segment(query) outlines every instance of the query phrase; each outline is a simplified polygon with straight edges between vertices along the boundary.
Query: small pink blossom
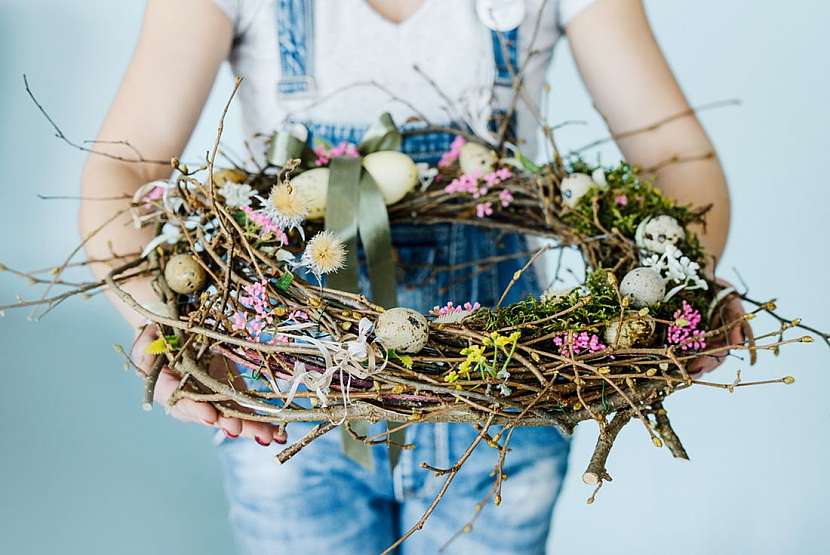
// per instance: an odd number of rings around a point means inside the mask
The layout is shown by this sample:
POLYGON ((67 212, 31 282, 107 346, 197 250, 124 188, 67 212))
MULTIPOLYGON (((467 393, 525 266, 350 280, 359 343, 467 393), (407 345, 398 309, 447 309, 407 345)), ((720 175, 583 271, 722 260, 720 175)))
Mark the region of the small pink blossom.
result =
POLYGON ((260 335, 266 324, 266 322, 261 319, 253 318, 248 324, 248 331, 252 337, 256 338, 260 335))
POLYGON ((700 312, 689 305, 687 301, 683 300, 681 309, 678 309, 673 315, 675 322, 668 327, 668 331, 667 338, 669 343, 679 345, 682 350, 698 350, 706 348, 705 331, 698 329, 702 319, 700 312))
POLYGON ((455 137, 450 146, 450 150, 444 153, 438 163, 438 167, 441 168, 447 167, 457 160, 460 154, 461 147, 468 142, 460 135, 455 137))
POLYGON ((315 161, 315 166, 324 166, 329 164, 333 158, 345 156, 350 157, 359 157, 359 152, 356 145, 344 141, 328 150, 324 145, 319 145, 313 149, 317 157, 315 161))
POLYGON ((619 206, 627 206, 628 202, 628 199, 626 195, 622 194, 615 196, 615 203, 619 206))
POLYGON ((276 334, 271 338, 270 343, 273 344, 289 344, 291 340, 290 339, 289 337, 283 334, 276 334))
POLYGON ((306 312, 302 310, 295 310, 290 312, 288 316, 288 320, 293 320, 299 322, 304 321, 308 321, 309 318, 306 312))
POLYGON ((478 218, 483 218, 488 216, 493 215, 492 202, 483 202, 476 205, 476 214, 478 218))
POLYGON ((480 306, 479 302, 473 303, 469 302, 465 302, 464 305, 453 305, 455 304, 451 301, 444 306, 435 306, 432 310, 433 315, 444 316, 449 314, 465 312, 472 312, 478 310, 480 306))
POLYGON ((240 295, 239 300, 242 305, 255 311, 254 319, 258 321, 261 320, 265 323, 271 323, 274 317, 269 313, 271 309, 270 301, 267 297, 266 282, 262 281, 244 285, 243 290, 248 295, 240 295))
POLYGON ((452 180, 444 189, 446 193, 467 193, 473 195, 480 195, 476 176, 468 174, 463 174, 460 176, 452 180))
POLYGON ((242 312, 238 311, 231 317, 232 330, 237 331, 245 329, 247 325, 247 318, 242 312))
POLYGON ((502 207, 507 207, 513 202, 514 198, 510 190, 504 189, 499 193, 499 197, 502 207))
POLYGON ((152 203, 154 201, 160 200, 163 196, 165 189, 164 185, 155 185, 148 193, 144 195, 143 200, 144 206, 145 208, 149 207, 152 203))
POLYGON ((580 332, 568 332, 557 335, 553 339, 553 343, 559 347, 560 354, 567 356, 571 354, 576 355, 586 352, 592 353, 604 350, 606 347, 600 340, 596 334, 590 334, 586 331, 580 332))
POLYGON ((248 206, 241 207, 242 208, 249 220, 259 227, 261 236, 264 236, 270 233, 274 235, 282 244, 286 244, 288 240, 287 236, 281 227, 276 224, 267 214, 261 211, 256 211, 248 206))

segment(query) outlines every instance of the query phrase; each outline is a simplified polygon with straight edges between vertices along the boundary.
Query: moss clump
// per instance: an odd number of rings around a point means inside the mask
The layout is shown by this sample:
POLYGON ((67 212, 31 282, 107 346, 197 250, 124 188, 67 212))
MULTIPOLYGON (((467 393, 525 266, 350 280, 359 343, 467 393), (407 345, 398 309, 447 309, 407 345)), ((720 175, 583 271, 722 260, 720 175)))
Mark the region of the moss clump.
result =
POLYGON ((488 332, 511 327, 522 326, 522 338, 531 338, 556 332, 577 331, 597 328, 620 313, 620 305, 615 291, 609 280, 607 270, 601 269, 589 274, 584 286, 576 289, 565 295, 551 298, 539 299, 531 297, 519 302, 495 310, 483 309, 474 314, 466 323, 471 326, 488 332), (566 314, 554 318, 550 317, 570 309, 566 314))

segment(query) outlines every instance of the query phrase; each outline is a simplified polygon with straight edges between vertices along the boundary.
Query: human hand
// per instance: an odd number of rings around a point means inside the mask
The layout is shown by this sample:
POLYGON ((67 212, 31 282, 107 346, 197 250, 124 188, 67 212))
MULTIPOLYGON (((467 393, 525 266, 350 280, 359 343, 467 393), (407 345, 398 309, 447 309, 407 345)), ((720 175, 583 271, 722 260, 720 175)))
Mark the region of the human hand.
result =
MULTIPOLYGON (((740 320, 740 323, 723 332, 708 338, 706 350, 712 350, 731 345, 742 345, 747 341, 751 343, 753 339, 753 333, 751 327, 745 317, 746 312, 739 296, 734 291, 717 305, 712 317, 712 328, 716 328, 730 322, 740 320)), ((714 370, 721 365, 729 354, 730 350, 724 350, 713 353, 702 355, 692 360, 686 369, 690 375, 701 375, 714 370)), ((720 280, 720 284, 731 289, 731 284, 720 280)))
MULTIPOLYGON (((170 415, 179 420, 221 429, 228 438, 245 437, 256 441, 261 445, 266 446, 273 442, 284 444, 287 438, 284 431, 270 424, 223 416, 215 407, 208 403, 195 401, 188 399, 179 399, 168 411, 170 415)), ((157 356, 146 353, 147 346, 159 336, 156 326, 148 325, 139 330, 133 344, 130 356, 142 373, 142 378, 148 374, 153 366, 157 356)), ((167 407, 168 400, 175 390, 180 379, 165 365, 159 375, 154 392, 154 401, 161 406, 167 407)), ((223 375, 221 365, 211 364, 212 373, 223 375)), ((224 362, 223 358, 218 361, 224 362)))

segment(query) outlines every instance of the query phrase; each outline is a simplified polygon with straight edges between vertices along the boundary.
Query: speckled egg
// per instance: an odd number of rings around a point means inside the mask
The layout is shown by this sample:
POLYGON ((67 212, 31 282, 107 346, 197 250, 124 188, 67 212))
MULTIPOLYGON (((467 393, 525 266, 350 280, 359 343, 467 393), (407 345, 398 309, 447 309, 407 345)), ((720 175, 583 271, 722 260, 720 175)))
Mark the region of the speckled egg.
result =
POLYGON ((494 151, 478 143, 468 142, 461 147, 459 155, 459 163, 462 173, 466 174, 482 176, 492 172, 495 168, 498 157, 494 151))
POLYGON ((215 171, 214 170, 213 179, 215 186, 220 187, 228 182, 239 183, 244 183, 248 175, 242 170, 231 168, 233 169, 219 169, 215 171))
POLYGON ((191 294, 203 288, 206 283, 207 278, 206 273, 202 266, 190 255, 186 254, 180 254, 172 256, 168 261, 164 270, 164 277, 169 287, 175 292, 181 294, 191 294))
POLYGON ((642 316, 637 311, 627 311, 622 319, 618 318, 608 323, 604 333, 604 340, 608 346, 623 349, 627 349, 637 345, 646 345, 650 343, 653 338, 656 328, 656 324, 653 318, 647 315, 642 316))
POLYGON ((665 295, 665 281, 657 270, 649 267, 639 267, 631 271, 622 279, 619 289, 621 295, 630 299, 632 306, 640 308, 651 306, 662 300, 665 295))
POLYGON ((407 308, 398 307, 387 310, 379 315, 374 328, 374 333, 379 342, 386 348, 401 353, 417 353, 426 345, 428 338, 428 320, 417 311, 407 308))
POLYGON ((405 154, 397 151, 378 151, 365 156, 363 160, 363 166, 376 182, 384 198, 385 204, 390 205, 396 203, 415 187, 419 180, 417 167, 412 158, 405 154))
POLYGON ((589 175, 582 173, 574 173, 563 179, 560 187, 563 204, 573 209, 580 199, 592 188, 598 187, 589 175))
POLYGON ((685 238, 685 232, 683 228, 675 218, 667 215, 660 215, 653 218, 646 218, 639 224, 635 233, 635 241, 638 247, 643 250, 655 253, 663 253, 666 249, 667 244, 675 245, 685 238))
POLYGON ((315 168, 299 174, 290 180, 291 185, 298 194, 304 200, 308 210, 307 219, 312 220, 322 219, 325 215, 326 202, 330 172, 329 168, 315 168))

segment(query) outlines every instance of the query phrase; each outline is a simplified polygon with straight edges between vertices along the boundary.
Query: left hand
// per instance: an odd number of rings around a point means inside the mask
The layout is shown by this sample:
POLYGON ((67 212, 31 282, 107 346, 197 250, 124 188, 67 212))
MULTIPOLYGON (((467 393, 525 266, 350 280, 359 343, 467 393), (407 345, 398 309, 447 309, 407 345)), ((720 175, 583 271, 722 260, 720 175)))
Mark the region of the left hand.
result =
MULTIPOLYGON (((716 328, 726 323, 741 320, 739 324, 722 333, 708 338, 706 350, 714 349, 728 345, 742 345, 747 341, 752 341, 753 333, 748 321, 743 319, 746 312, 738 294, 732 293, 717 306, 713 315, 710 327, 716 328)), ((717 353, 702 355, 692 360, 687 366, 687 370, 690 375, 701 375, 714 370, 721 365, 729 354, 728 349, 717 353)), ((719 281, 723 286, 732 287, 727 282, 719 281)))

